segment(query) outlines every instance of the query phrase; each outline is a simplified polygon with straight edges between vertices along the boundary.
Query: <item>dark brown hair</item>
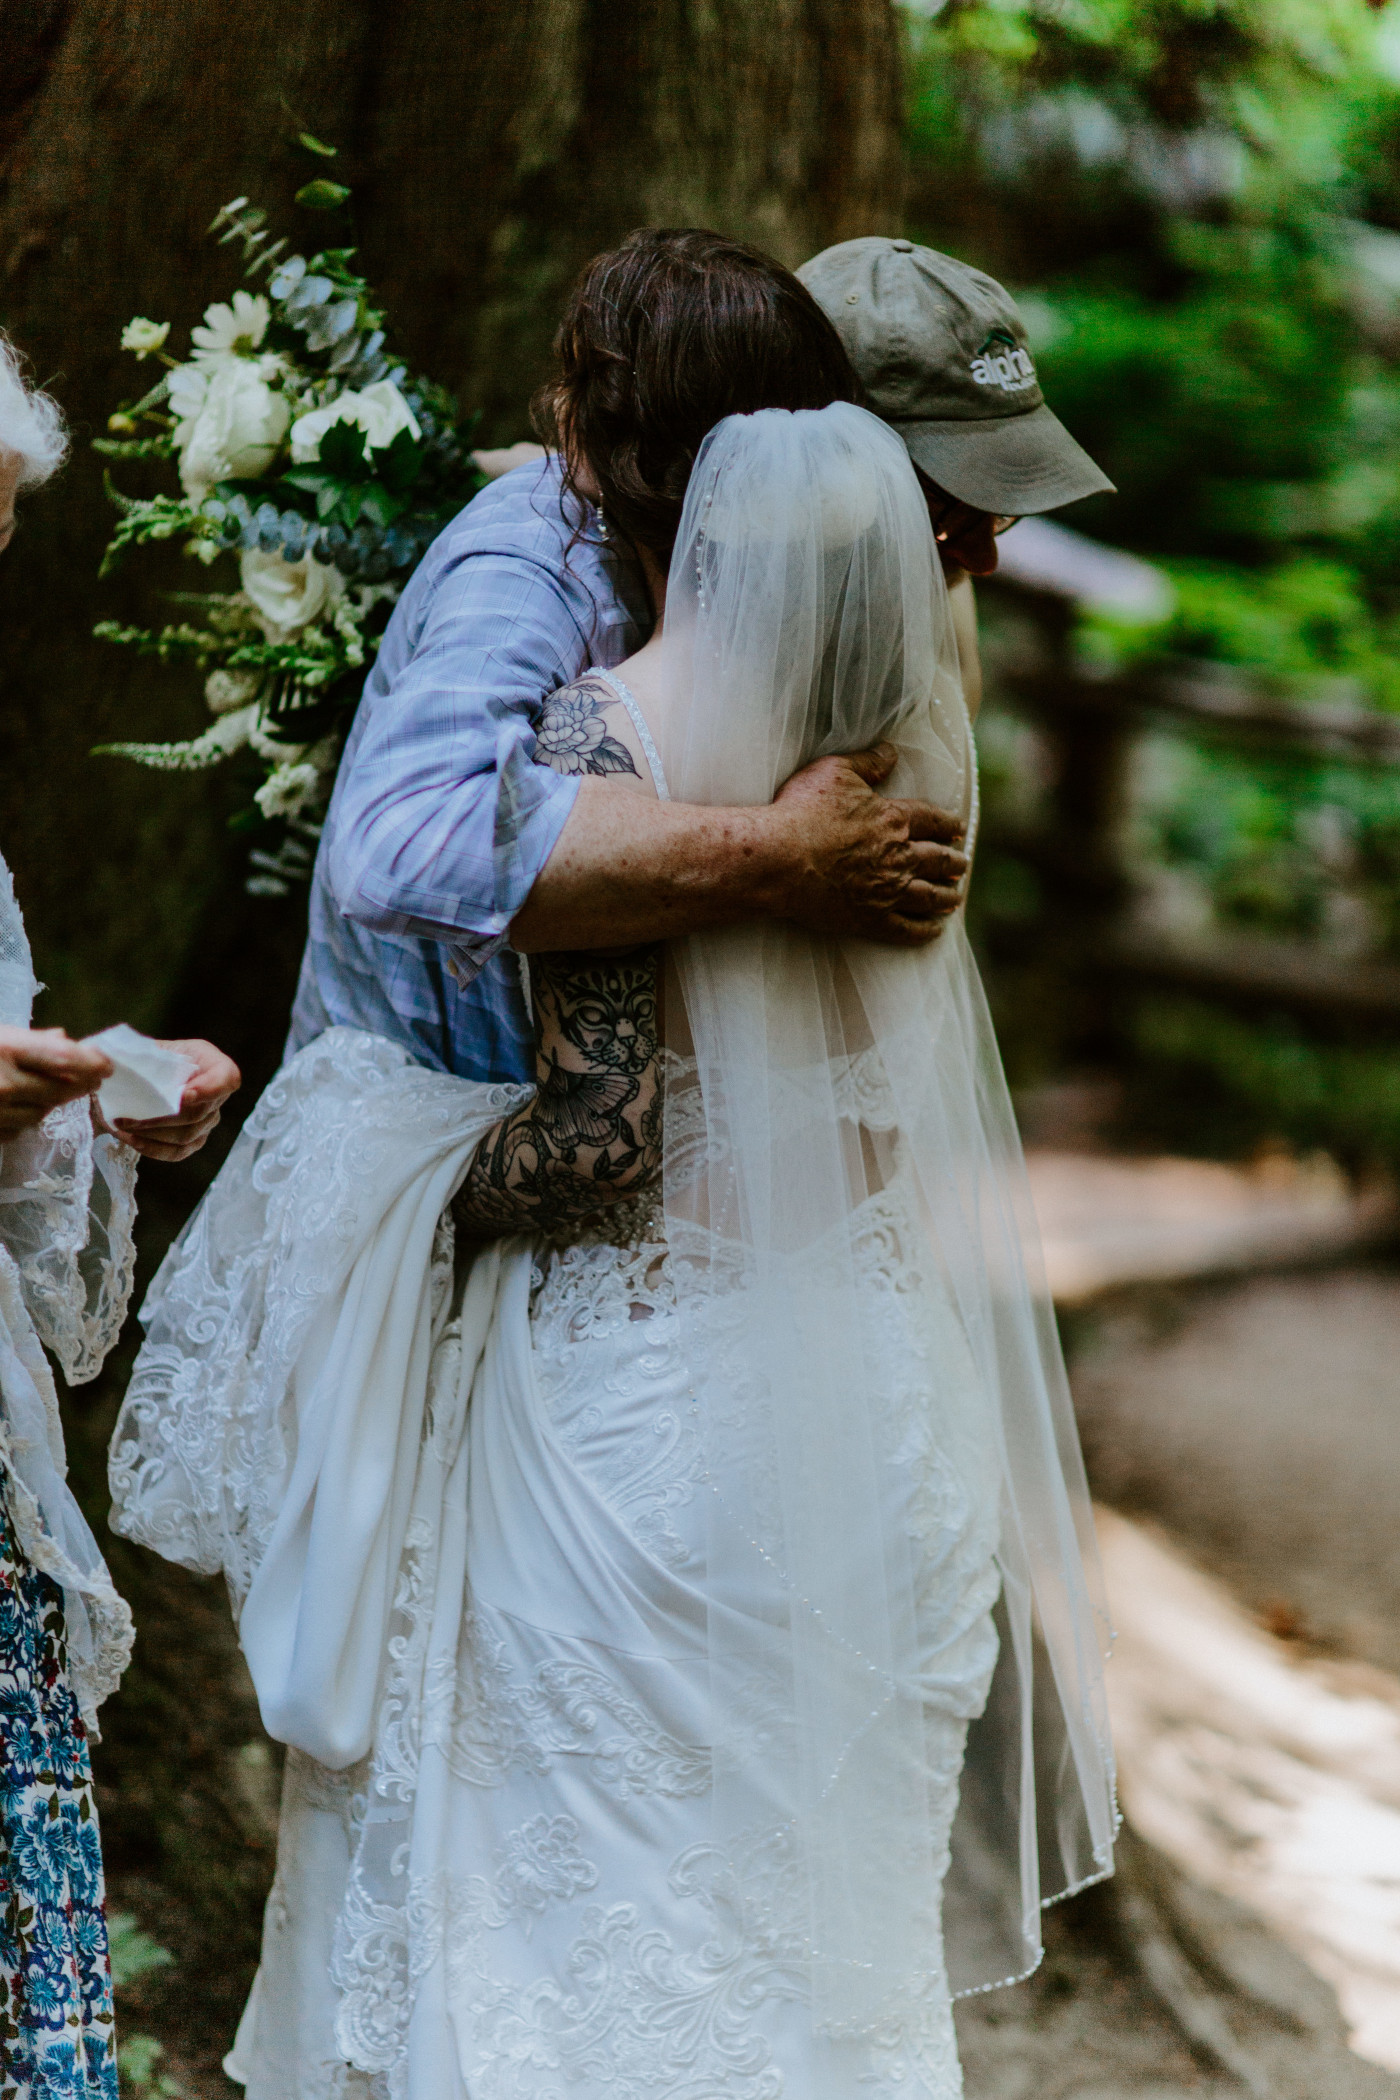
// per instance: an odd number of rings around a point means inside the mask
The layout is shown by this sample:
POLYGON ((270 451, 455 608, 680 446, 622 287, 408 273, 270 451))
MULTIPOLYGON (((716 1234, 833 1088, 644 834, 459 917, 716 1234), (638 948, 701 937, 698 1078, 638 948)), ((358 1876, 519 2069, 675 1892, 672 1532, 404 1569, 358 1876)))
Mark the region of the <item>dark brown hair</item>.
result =
POLYGON ((674 543, 691 468, 704 437, 725 416, 767 408, 810 409, 861 398, 860 386, 836 330, 806 288, 785 268, 762 252, 706 230, 642 229, 586 266, 575 286, 556 341, 558 377, 535 398, 535 417, 541 435, 564 454, 564 488, 577 498, 576 473, 586 468, 600 489, 603 512, 624 534, 666 563, 674 543))

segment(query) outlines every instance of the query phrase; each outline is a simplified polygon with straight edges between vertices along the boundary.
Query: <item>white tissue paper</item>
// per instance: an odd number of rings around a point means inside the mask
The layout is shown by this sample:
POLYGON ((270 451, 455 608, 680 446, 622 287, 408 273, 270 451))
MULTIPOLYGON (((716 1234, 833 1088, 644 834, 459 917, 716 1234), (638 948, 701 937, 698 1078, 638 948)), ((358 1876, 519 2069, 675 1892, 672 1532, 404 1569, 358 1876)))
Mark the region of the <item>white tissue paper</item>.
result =
POLYGON ((122 1023, 84 1039, 86 1044, 103 1052, 113 1062, 113 1072, 100 1086, 97 1097, 102 1116, 109 1125, 122 1118, 142 1121, 177 1113, 186 1083, 196 1068, 191 1060, 122 1023))

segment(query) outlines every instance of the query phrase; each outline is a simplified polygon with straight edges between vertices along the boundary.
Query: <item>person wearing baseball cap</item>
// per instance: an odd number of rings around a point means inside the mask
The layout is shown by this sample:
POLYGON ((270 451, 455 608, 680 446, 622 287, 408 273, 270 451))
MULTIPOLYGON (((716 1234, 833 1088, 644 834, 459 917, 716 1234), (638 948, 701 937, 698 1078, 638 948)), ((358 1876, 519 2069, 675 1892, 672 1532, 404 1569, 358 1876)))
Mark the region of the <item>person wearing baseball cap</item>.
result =
POLYGON ((974 605, 967 577, 992 574, 997 565, 996 534, 1019 517, 1048 511, 1096 493, 1113 492, 1113 484, 1045 403, 1021 315, 1003 285, 965 262, 902 238, 865 237, 828 247, 795 272, 830 318, 866 391, 866 406, 900 433, 920 479, 949 582, 970 710, 980 695, 974 605))

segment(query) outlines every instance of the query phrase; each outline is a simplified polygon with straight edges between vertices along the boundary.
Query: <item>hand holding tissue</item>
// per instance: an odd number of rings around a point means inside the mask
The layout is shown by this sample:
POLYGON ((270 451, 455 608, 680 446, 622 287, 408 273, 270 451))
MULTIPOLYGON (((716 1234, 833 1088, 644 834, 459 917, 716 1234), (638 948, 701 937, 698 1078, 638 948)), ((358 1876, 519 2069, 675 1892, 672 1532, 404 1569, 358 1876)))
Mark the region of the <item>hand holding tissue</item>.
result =
POLYGON ((177 1114, 185 1087, 196 1068, 192 1060, 121 1023, 85 1039, 87 1045, 104 1053, 114 1068, 98 1089, 97 1102, 103 1118, 109 1126, 120 1120, 142 1121, 177 1114))

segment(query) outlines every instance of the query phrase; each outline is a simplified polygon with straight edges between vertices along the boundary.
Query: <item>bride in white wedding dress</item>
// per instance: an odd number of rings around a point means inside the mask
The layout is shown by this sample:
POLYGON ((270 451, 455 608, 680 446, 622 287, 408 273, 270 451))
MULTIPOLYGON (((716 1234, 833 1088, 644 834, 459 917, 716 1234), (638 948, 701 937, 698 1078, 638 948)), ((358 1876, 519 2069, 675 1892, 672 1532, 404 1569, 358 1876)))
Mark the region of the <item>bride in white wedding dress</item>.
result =
MULTIPOLYGON (((1038 1959, 1040 1905, 1110 1870, 1114 1815, 1088 1502, 1051 1319, 1034 1277, 1014 1124, 961 919, 930 949, 900 953, 769 924, 689 937, 663 953, 533 957, 538 1087, 492 1088, 421 1069, 378 1038, 333 1028, 284 1067, 155 1283, 145 1344, 113 1444, 114 1527, 188 1566, 226 1572, 266 1725, 289 1749, 278 1859, 258 1977, 228 2066, 254 2100, 780 2100, 953 2100, 961 2091, 951 1999, 1022 1976, 1038 1959)), ((546 704, 541 749, 563 723, 648 793, 716 804, 765 801, 807 759, 892 739, 902 756, 893 787, 975 815, 974 756, 928 515, 901 441, 859 408, 729 417, 705 440, 689 484, 658 637, 618 674, 595 672, 546 704)))

